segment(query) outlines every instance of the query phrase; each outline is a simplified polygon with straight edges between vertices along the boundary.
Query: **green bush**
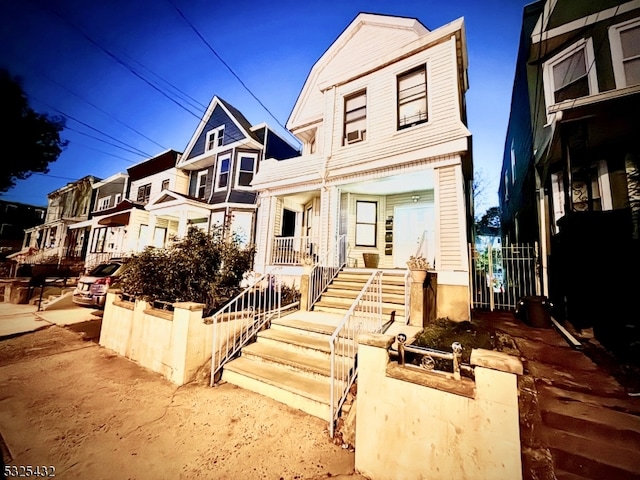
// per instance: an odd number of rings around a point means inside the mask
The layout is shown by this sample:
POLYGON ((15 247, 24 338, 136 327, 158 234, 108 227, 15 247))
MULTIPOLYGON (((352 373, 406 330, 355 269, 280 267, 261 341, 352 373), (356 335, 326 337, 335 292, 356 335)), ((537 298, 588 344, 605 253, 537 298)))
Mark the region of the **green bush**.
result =
POLYGON ((238 237, 225 238, 221 227, 213 227, 212 233, 208 234, 192 226, 185 237, 162 249, 148 247, 142 253, 133 256, 125 261, 125 267, 120 279, 121 287, 126 293, 148 301, 178 302, 185 301, 204 303, 207 311, 217 310, 242 290, 239 286, 245 272, 251 270, 255 247, 242 247, 238 237))

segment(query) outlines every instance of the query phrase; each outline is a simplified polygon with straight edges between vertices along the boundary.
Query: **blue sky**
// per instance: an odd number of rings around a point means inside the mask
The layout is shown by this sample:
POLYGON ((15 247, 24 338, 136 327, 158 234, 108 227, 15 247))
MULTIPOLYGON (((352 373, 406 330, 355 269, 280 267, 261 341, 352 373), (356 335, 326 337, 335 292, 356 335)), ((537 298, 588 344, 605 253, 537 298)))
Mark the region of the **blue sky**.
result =
POLYGON ((418 18, 428 29, 434 29, 460 17, 465 17, 468 44, 470 89, 467 93, 468 124, 473 136, 474 163, 488 181, 487 196, 477 210, 497 204, 497 191, 523 7, 529 0, 494 0, 298 1, 159 0, 151 1, 22 0, 14 2, 0 2, 0 18, 4 18, 0 34, 0 66, 21 77, 32 107, 40 112, 67 116, 67 127, 62 136, 70 142, 58 160, 50 165, 49 175, 34 175, 3 195, 4 199, 46 206, 46 194, 89 173, 103 179, 166 149, 183 151, 197 125, 200 117, 213 95, 222 97, 244 113, 254 125, 264 121, 281 132, 287 120, 308 73, 314 63, 360 11, 418 18), (251 96, 178 13, 178 9, 266 107, 269 113, 251 96))

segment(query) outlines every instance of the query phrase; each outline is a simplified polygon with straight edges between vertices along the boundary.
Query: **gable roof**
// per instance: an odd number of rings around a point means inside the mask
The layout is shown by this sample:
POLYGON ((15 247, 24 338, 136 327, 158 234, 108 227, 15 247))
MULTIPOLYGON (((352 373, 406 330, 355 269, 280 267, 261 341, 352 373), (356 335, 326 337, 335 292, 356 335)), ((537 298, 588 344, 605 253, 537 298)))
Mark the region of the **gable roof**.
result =
POLYGON ((378 63, 380 58, 392 53, 400 47, 404 46, 429 33, 428 29, 415 18, 399 17, 366 13, 360 13, 354 19, 323 54, 313 66, 307 77, 306 81, 287 122, 287 128, 291 129, 321 119, 313 115, 309 118, 302 117, 305 104, 311 95, 321 93, 317 87, 328 80, 332 76, 331 67, 334 63, 341 76, 349 76, 350 70, 365 70, 378 63), (353 62, 353 58, 358 58, 358 62, 353 62))
POLYGON ((192 136, 179 163, 183 164, 202 154, 193 151, 199 139, 207 132, 221 125, 218 121, 212 120, 212 115, 219 107, 233 123, 236 128, 245 139, 252 140, 261 145, 259 137, 251 130, 251 124, 241 112, 230 104, 219 97, 214 95, 211 101, 192 136))

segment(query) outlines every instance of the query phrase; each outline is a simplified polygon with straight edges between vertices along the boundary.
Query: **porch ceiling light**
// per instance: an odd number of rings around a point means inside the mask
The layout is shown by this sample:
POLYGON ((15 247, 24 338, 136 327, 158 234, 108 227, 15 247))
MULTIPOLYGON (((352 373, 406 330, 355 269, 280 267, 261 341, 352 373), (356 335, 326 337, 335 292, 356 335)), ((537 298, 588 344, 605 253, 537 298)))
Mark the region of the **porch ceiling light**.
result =
POLYGON ((412 199, 415 204, 420 198, 420 196, 419 195, 416 195, 412 196, 412 199))

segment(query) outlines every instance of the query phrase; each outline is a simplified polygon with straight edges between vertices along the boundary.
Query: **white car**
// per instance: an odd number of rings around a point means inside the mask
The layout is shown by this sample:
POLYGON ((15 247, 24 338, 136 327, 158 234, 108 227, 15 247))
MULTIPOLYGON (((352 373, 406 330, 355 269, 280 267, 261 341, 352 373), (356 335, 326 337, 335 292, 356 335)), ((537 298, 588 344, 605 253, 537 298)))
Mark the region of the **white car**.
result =
POLYGON ((123 263, 116 260, 113 260, 99 265, 86 275, 80 276, 77 286, 74 291, 72 297, 73 302, 79 305, 98 307, 103 307, 106 299, 106 294, 111 285, 117 280, 119 274, 123 268, 123 263))

